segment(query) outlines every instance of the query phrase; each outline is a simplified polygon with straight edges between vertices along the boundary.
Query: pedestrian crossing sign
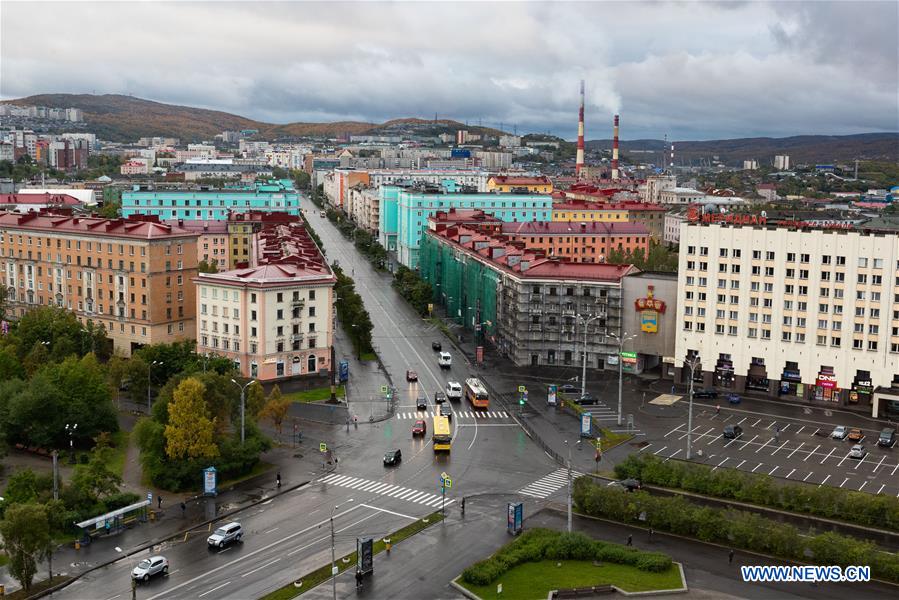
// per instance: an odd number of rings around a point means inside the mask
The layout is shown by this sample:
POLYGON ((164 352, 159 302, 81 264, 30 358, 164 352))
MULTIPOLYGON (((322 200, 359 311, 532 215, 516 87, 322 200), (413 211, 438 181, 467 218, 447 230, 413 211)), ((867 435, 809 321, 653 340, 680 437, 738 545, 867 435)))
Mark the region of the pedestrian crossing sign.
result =
POLYGON ((321 441, 319 448, 321 453, 322 452, 323 453, 327 451, 327 447, 326 443, 322 442, 321 441))
POLYGON ((452 479, 448 478, 444 478, 444 486, 449 489, 450 488, 452 488, 452 479))
POLYGON ((526 393, 526 388, 524 385, 520 385, 519 387, 518 385, 518 391, 521 395, 522 394, 526 393))
POLYGON ((383 394, 387 394, 388 392, 388 386, 384 385, 383 384, 380 388, 381 393, 383 394))

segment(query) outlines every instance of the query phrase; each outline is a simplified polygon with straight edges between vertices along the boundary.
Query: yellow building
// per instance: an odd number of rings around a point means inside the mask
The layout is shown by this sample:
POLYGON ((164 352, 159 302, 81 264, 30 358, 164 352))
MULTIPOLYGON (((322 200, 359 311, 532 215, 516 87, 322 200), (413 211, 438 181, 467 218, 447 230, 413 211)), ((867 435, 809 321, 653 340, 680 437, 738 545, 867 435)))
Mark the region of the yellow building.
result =
POLYGON ((489 178, 487 184, 487 191, 491 192, 512 193, 517 190, 526 190, 530 193, 551 194, 553 191, 553 185, 551 180, 547 176, 533 177, 517 177, 513 176, 497 175, 489 178))
POLYGON ((639 223, 645 226, 656 241, 663 240, 665 208, 659 205, 639 202, 622 202, 616 203, 594 202, 588 202, 577 200, 569 200, 565 202, 557 202, 553 204, 552 221, 571 222, 620 222, 639 223))

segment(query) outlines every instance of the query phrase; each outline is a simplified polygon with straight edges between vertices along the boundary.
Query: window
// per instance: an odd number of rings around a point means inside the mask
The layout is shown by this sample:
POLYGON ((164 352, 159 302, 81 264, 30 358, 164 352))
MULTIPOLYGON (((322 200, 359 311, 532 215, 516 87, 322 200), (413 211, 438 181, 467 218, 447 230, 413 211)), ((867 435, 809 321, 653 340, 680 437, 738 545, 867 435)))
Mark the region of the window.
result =
POLYGON ((787 278, 791 278, 795 277, 795 269, 789 268, 787 269, 786 270, 786 276, 787 278))
POLYGON ((875 335, 879 333, 879 327, 878 325, 870 324, 868 328, 868 333, 872 335, 875 335))
POLYGON ((878 342, 873 340, 868 342, 868 350, 871 351, 876 351, 878 348, 878 342))
POLYGON ((758 322, 758 313, 750 313, 749 316, 749 321, 755 323, 753 322, 758 322))
POLYGON ((841 345, 841 338, 839 337, 831 337, 831 346, 834 347, 840 347, 841 345))
POLYGON ((775 253, 772 251, 766 251, 766 260, 774 260, 775 258, 775 253))
POLYGON ((854 339, 853 342, 852 348, 858 350, 864 349, 863 348, 863 340, 859 339, 854 339))
POLYGON ((806 318, 800 317, 798 318, 797 319, 797 324, 796 322, 797 327, 804 328, 806 325, 806 318))
POLYGON ((837 256, 836 259, 836 265, 839 266, 845 266, 846 262, 846 257, 844 256, 837 256))
POLYGON ((806 269, 800 269, 799 274, 799 278, 805 280, 809 279, 809 271, 806 269))
POLYGON ((773 304, 773 300, 771 299, 767 299, 767 298, 763 300, 763 307, 766 308, 772 308, 773 304))
POLYGON ((717 310, 716 313, 716 318, 721 319, 723 319, 725 316, 725 311, 723 310, 717 310))
POLYGON ((879 258, 874 258, 873 261, 873 268, 877 269, 881 269, 883 266, 883 259, 879 258))
POLYGON ((690 321, 684 321, 683 329, 687 331, 693 330, 692 329, 692 322, 690 321))
POLYGON ((783 318, 783 325, 786 326, 792 326, 792 317, 790 316, 786 316, 784 317, 783 318))
POLYGON ((703 256, 708 256, 708 247, 700 247, 700 255, 703 256))
POLYGON ((792 310, 793 308, 793 301, 789 300, 785 300, 787 301, 784 301, 784 310, 792 310))
POLYGON ((720 248, 719 251, 719 257, 724 258, 726 258, 728 254, 728 250, 725 248, 720 248))
POLYGON ((774 268, 772 267, 765 267, 765 276, 773 277, 774 275, 774 268))
POLYGON ((747 334, 749 338, 756 338, 757 336, 757 328, 748 328, 748 332, 747 334))
POLYGON ((691 255, 695 254, 696 250, 696 247, 694 246, 688 246, 687 249, 687 254, 691 255))
POLYGON ((751 274, 757 276, 761 274, 761 267, 756 265, 751 267, 751 274))
POLYGON ((818 322, 818 328, 821 329, 827 329, 829 321, 825 319, 819 319, 818 322))
POLYGON ((257 301, 257 297, 256 293, 251 293, 250 296, 250 302, 255 304, 257 301))
POLYGON ((809 261, 809 255, 807 254, 802 254, 799 259, 801 262, 808 263, 809 261))
MULTIPOLYGON (((693 312, 693 307, 689 306, 685 306, 684 311, 684 315, 688 316, 692 316, 693 312)), ((535 316, 532 318, 536 319, 539 317, 535 316)))
POLYGON ((315 324, 314 322, 310 322, 308 325, 308 331, 311 332, 315 332, 315 324))
POLYGON ((763 289, 764 293, 769 293, 773 292, 773 284, 771 283, 765 283, 763 289))
POLYGON ((768 340, 772 339, 771 338, 771 331, 767 329, 762 329, 761 335, 761 339, 768 340))
POLYGON ((794 285, 785 285, 785 294, 789 294, 790 295, 794 294, 795 290, 795 289, 794 285))
POLYGON ((869 313, 870 317, 875 318, 879 318, 880 309, 873 308, 869 310, 869 313))
POLYGON ((792 341, 792 333, 788 331, 784 331, 783 333, 782 331, 782 341, 788 342, 792 341))
POLYGON ((724 325, 716 325, 715 332, 717 334, 724 334, 724 325))
POLYGON ((250 320, 253 321, 257 321, 257 312, 256 310, 252 310, 250 320))
POLYGON ((791 252, 790 252, 788 253, 787 254, 787 259, 786 257, 787 262, 795 262, 796 256, 796 254, 791 252))
POLYGON ((750 306, 755 307, 759 305, 759 298, 755 297, 751 297, 753 298, 750 298, 750 306))
POLYGON ((866 268, 867 267, 868 259, 864 257, 859 257, 858 260, 858 267, 862 268, 866 268))
POLYGON ((796 336, 795 341, 798 343, 804 343, 805 341, 805 334, 803 333, 796 333, 796 336))
POLYGON ((831 257, 829 256, 822 256, 821 259, 822 264, 831 264, 831 257))
POLYGON ((728 335, 735 336, 737 335, 737 326, 729 326, 728 329, 728 335))
POLYGON ((830 289, 828 288, 821 288, 818 294, 822 297, 829 297, 830 293, 830 289))
POLYGON ((761 251, 758 250, 754 250, 752 253, 752 258, 758 260, 756 259, 761 259, 761 251))
POLYGON ((692 261, 687 261, 687 269, 690 270, 694 270, 695 268, 695 261, 694 261, 690 260, 692 261))
POLYGON ((821 273, 821 280, 824 281, 829 281, 830 279, 830 272, 826 271, 821 273))
POLYGON ((858 274, 857 278, 857 282, 861 284, 863 284, 867 283, 867 275, 865 274, 858 274))

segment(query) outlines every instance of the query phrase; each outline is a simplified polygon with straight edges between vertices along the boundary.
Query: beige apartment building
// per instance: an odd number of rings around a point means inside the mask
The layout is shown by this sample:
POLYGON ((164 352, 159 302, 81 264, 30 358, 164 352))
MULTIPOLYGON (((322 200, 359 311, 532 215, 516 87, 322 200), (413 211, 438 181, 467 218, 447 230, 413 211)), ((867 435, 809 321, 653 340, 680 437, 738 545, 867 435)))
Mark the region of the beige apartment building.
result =
POLYGON ((683 223, 680 234, 677 334, 674 362, 676 379, 686 382, 690 377, 685 361, 694 361, 696 385, 713 386, 733 391, 756 390, 779 399, 858 408, 877 417, 899 413, 899 232, 862 229, 798 229, 757 224, 753 226, 683 223))
POLYGON ((35 213, 0 213, 0 276, 8 291, 9 318, 20 317, 33 307, 52 304, 72 310, 82 323, 92 322, 105 327, 117 353, 127 357, 137 348, 146 344, 170 342, 195 336, 195 299, 191 278, 197 274, 197 235, 180 227, 162 223, 154 216, 109 219, 48 212, 35 213))
POLYGON ((194 280, 197 287, 197 335, 199 352, 220 354, 233 360, 243 376, 269 381, 330 371, 333 339, 333 289, 336 279, 319 249, 302 224, 273 224, 254 235, 253 265, 214 274, 199 274, 194 280))

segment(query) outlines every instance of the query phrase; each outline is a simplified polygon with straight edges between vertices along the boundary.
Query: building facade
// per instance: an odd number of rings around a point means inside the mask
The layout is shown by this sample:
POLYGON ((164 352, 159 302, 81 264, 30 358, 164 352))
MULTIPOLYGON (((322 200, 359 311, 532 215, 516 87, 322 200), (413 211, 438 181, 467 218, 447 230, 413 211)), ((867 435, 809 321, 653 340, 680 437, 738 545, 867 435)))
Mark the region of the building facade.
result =
POLYGON ((104 326, 116 352, 127 357, 139 346, 193 338, 195 331, 195 287, 189 282, 197 273, 197 235, 184 229, 161 223, 153 217, 121 219, 84 218, 46 213, 0 213, 0 276, 7 287, 10 318, 20 317, 29 309, 43 305, 56 305, 73 311, 81 322, 104 326))
POLYGON ((544 176, 531 177, 506 175, 494 175, 489 178, 487 182, 487 192, 511 193, 516 190, 525 190, 530 193, 543 194, 550 194, 554 191, 552 182, 548 177, 544 176))
POLYGON ((605 369, 609 356, 617 354, 617 343, 610 334, 620 335, 622 312, 622 278, 635 270, 631 265, 577 264, 543 256, 490 231, 483 232, 463 226, 437 227, 428 230, 422 242, 421 257, 421 275, 433 287, 438 303, 445 307, 448 316, 475 332, 480 345, 489 343, 519 366, 558 365, 581 365, 586 337, 586 364, 592 369, 605 369), (587 333, 584 337, 584 319, 590 317, 587 333))
POLYGON ((786 401, 816 402, 829 406, 850 406, 881 417, 889 407, 899 415, 899 233, 887 231, 840 229, 794 229, 783 227, 684 223, 681 230, 678 296, 679 300, 675 369, 680 380, 689 380, 684 361, 695 361, 695 378, 699 384, 740 391, 752 389, 786 401))
POLYGON ((205 261, 209 265, 214 265, 219 270, 227 270, 229 266, 229 237, 227 229, 227 223, 219 221, 201 221, 193 220, 187 221, 182 219, 165 221, 167 224, 196 233, 198 237, 197 244, 197 263, 205 261))
POLYGON ((503 223, 500 232, 511 240, 525 243, 529 249, 542 251, 546 255, 577 263, 604 263, 613 249, 623 253, 642 251, 645 255, 649 250, 651 236, 649 232, 642 224, 623 222, 532 222, 522 223, 503 223))
POLYGON ((656 175, 647 177, 645 182, 639 188, 641 198, 644 202, 655 203, 660 203, 660 195, 662 191, 674 188, 676 187, 676 177, 673 175, 656 175))
POLYGON ((660 367, 660 375, 665 378, 673 378, 673 362, 677 335, 678 279, 676 273, 649 272, 631 273, 623 279, 622 330, 629 336, 635 336, 622 349, 622 371, 630 373, 640 373, 660 367))
POLYGON ((663 190, 659 192, 659 202, 664 205, 688 205, 694 203, 703 201, 706 197, 705 193, 691 188, 674 187, 669 189, 663 190))
POLYGON ((664 228, 663 241, 668 245, 674 247, 679 245, 681 229, 681 224, 687 221, 686 211, 682 210, 673 210, 664 214, 664 228))
POLYGON ((333 313, 335 275, 303 225, 294 223, 287 225, 271 225, 255 235, 257 263, 249 267, 212 274, 199 274, 194 280, 197 287, 197 327, 198 351, 219 354, 232 360, 243 376, 266 381, 274 381, 301 376, 318 375, 330 371, 334 324, 333 313))
POLYGON ((122 215, 127 217, 137 214, 155 215, 162 219, 207 220, 226 220, 230 212, 265 211, 299 215, 300 207, 300 197, 290 180, 274 180, 264 183, 258 182, 246 187, 206 190, 155 190, 143 189, 137 185, 133 190, 122 192, 122 215))
POLYGON ((642 202, 595 202, 576 200, 567 200, 553 203, 552 220, 556 222, 589 222, 626 223, 639 224, 646 228, 653 239, 660 241, 664 236, 664 226, 665 208, 659 205, 642 202))
POLYGON ((255 234, 270 226, 280 224, 286 225, 299 222, 301 217, 295 215, 283 213, 272 213, 261 211, 249 211, 245 212, 233 212, 229 214, 226 224, 227 228, 228 244, 230 251, 228 268, 232 269, 257 263, 255 234))

